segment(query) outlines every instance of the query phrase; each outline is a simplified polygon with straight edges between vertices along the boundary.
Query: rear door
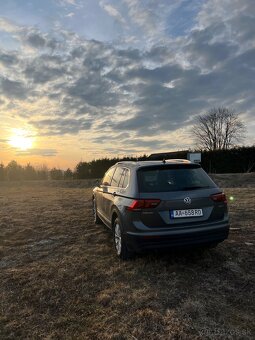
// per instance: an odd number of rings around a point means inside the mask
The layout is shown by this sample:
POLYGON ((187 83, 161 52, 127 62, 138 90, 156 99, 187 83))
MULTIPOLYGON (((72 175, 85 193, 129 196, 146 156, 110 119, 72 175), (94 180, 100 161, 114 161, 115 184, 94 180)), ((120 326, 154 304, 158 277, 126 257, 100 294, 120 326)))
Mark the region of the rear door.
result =
POLYGON ((179 226, 190 224, 205 223, 218 219, 223 219, 225 210, 224 204, 216 204, 209 196, 220 191, 214 183, 199 165, 191 164, 175 164, 168 165, 145 167, 138 170, 138 180, 140 195, 140 199, 160 199, 159 205, 155 208, 141 210, 140 215, 141 221, 146 225, 150 227, 161 227, 174 225, 179 226))

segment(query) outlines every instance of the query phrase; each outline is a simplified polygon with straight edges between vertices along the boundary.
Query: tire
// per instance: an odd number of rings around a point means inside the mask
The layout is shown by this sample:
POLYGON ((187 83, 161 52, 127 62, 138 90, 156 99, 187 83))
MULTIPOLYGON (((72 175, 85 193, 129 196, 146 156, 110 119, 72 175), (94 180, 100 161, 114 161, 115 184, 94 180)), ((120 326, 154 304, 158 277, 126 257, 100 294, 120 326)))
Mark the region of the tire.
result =
POLYGON ((114 220, 113 227, 113 235, 115 250, 117 255, 120 259, 125 260, 131 259, 134 255, 134 253, 128 250, 127 246, 123 238, 123 234, 122 227, 119 217, 114 220))
POLYGON ((93 197, 92 202, 93 216, 93 220, 95 224, 101 224, 102 222, 97 213, 97 209, 95 197, 93 197))

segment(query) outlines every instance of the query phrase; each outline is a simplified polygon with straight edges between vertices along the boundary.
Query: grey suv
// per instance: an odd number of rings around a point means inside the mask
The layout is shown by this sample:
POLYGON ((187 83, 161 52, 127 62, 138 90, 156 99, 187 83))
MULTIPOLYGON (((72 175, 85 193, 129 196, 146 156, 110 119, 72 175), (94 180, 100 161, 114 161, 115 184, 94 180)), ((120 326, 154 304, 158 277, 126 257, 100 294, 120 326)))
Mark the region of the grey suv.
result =
POLYGON ((185 160, 171 160, 167 161, 118 162, 107 171, 100 186, 93 188, 93 210, 95 223, 103 222, 107 226, 112 229, 116 252, 121 259, 128 259, 135 253, 143 250, 167 247, 175 247, 195 245, 207 245, 214 246, 228 237, 229 227, 227 204, 226 196, 199 165, 185 160))

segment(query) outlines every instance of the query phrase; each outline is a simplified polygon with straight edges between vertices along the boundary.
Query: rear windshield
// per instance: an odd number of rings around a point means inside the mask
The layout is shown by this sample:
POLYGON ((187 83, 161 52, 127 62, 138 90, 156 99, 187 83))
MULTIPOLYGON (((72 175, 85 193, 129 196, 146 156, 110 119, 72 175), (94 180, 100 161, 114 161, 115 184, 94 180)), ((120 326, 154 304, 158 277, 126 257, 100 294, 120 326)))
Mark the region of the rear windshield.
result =
POLYGON ((138 170, 138 174, 139 192, 161 192, 178 191, 193 190, 209 188, 214 188, 215 184, 201 167, 194 166, 186 167, 188 166, 183 167, 179 166, 178 168, 168 167, 159 167, 155 168, 151 167, 142 168, 138 170))

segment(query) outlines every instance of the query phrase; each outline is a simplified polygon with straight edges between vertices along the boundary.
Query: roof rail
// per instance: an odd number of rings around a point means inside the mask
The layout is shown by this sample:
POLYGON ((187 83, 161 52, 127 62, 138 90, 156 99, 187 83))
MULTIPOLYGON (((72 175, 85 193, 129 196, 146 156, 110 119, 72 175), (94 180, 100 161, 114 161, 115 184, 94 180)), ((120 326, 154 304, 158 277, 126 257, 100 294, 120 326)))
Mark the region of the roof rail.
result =
POLYGON ((165 162, 173 162, 177 163, 175 162, 180 163, 190 163, 192 162, 186 159, 166 159, 165 162))
POLYGON ((135 161, 134 161, 120 161, 115 164, 131 164, 129 163, 134 164, 138 163, 135 161))

